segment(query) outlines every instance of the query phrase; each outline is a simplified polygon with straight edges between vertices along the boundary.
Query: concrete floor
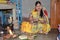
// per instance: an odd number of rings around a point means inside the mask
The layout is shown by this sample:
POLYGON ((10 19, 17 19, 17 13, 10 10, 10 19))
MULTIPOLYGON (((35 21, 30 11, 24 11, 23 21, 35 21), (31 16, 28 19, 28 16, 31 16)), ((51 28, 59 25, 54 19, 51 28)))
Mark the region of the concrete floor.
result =
MULTIPOLYGON (((58 34, 57 30, 51 30, 53 31, 49 32, 50 33, 46 35, 44 34, 37 34, 37 35, 36 39, 33 40, 56 40, 57 34, 58 34)), ((20 40, 18 37, 13 39, 11 38, 7 40, 20 40)), ((19 31, 15 31, 16 34, 20 34, 20 32, 19 31)))

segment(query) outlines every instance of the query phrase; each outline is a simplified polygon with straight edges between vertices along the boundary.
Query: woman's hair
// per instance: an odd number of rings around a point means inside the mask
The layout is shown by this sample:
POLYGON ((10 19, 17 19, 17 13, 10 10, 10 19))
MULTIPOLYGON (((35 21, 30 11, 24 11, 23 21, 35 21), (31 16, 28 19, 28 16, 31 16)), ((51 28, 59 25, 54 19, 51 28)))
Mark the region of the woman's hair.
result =
POLYGON ((40 17, 43 17, 43 10, 41 9, 40 13, 40 17))
MULTIPOLYGON (((40 13, 40 17, 43 17, 43 10, 41 9, 40 13)), ((41 2, 40 1, 36 1, 35 6, 38 4, 40 4, 41 6, 41 2)))
POLYGON ((35 7, 38 3, 39 4, 41 5, 41 2, 40 1, 36 1, 35 3, 35 7))

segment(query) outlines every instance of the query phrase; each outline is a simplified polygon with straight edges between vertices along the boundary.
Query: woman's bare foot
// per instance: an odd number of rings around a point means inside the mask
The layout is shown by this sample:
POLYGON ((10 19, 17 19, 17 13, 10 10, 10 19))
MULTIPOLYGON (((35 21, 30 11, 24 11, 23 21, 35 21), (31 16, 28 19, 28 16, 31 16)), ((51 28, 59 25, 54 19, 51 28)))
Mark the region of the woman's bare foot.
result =
POLYGON ((7 39, 8 39, 12 36, 9 34, 6 35, 2 38, 7 39))
POLYGON ((15 35, 12 35, 13 38, 17 37, 17 35, 13 34, 15 35))
POLYGON ((47 35, 49 33, 44 33, 47 35))

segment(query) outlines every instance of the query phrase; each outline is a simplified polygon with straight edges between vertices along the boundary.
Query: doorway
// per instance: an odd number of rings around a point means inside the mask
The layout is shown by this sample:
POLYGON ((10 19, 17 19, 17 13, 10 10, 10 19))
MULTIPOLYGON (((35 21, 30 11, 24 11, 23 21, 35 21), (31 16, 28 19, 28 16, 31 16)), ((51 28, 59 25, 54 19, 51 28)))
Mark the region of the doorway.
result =
POLYGON ((57 29, 58 28, 58 24, 60 24, 60 0, 51 0, 51 27, 57 29))

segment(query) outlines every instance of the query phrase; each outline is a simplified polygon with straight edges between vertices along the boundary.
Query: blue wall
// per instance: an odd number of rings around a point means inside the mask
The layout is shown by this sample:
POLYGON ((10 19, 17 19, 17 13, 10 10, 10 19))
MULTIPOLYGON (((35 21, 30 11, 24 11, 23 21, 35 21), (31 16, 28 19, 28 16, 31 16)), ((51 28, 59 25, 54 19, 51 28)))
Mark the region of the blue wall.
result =
POLYGON ((22 0, 10 0, 12 3, 16 3, 16 14, 18 15, 16 15, 18 18, 18 24, 19 26, 22 21, 22 0))
MULTIPOLYGON (((35 7, 35 2, 38 0, 22 0, 22 16, 25 17, 29 17, 29 15, 34 7, 35 7)), ((50 0, 40 0, 38 1, 42 1, 41 2, 44 8, 45 7, 47 9, 48 13, 48 17, 50 18, 50 0)))
POLYGON ((0 15, 2 24, 3 24, 3 15, 2 11, 0 11, 0 15))

